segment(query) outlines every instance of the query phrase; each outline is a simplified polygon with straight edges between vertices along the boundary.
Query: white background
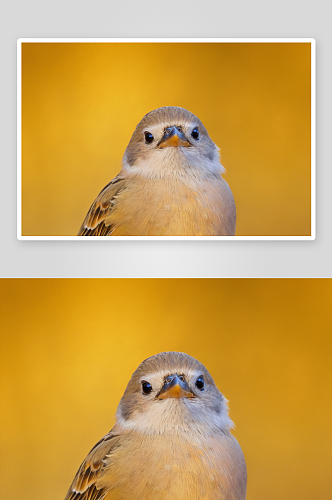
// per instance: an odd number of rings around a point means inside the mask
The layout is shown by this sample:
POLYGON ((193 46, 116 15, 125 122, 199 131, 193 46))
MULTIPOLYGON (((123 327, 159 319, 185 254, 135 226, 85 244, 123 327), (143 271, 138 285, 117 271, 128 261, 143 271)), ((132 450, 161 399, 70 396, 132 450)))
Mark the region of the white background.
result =
POLYGON ((267 1, 202 1, 173 0, 135 1, 22 1, 0 2, 0 33, 1 77, 0 82, 1 182, 0 186, 1 214, 1 242, 0 277, 275 277, 319 277, 332 276, 332 198, 330 194, 332 183, 331 145, 332 141, 331 113, 332 77, 332 32, 331 27, 332 1, 267 1), (316 90, 316 162, 317 184, 316 241, 113 241, 18 241, 16 234, 16 40, 25 37, 223 37, 295 37, 316 39, 316 90))

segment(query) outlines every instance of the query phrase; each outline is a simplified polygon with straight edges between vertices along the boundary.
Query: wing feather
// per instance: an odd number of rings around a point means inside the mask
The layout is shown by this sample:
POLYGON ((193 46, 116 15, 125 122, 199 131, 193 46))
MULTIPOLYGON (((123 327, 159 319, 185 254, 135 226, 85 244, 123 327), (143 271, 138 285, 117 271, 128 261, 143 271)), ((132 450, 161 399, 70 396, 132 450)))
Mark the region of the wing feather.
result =
POLYGON ((114 229, 111 223, 107 220, 110 213, 114 206, 115 199, 125 188, 126 183, 128 180, 120 177, 116 177, 108 184, 107 184, 97 197, 91 206, 79 231, 77 236, 107 236, 111 235, 114 229))
POLYGON ((81 465, 66 495, 65 500, 103 500, 107 492, 103 487, 98 488, 96 484, 105 467, 105 458, 112 452, 113 448, 117 447, 117 440, 115 435, 110 432, 105 436, 94 446, 81 465))

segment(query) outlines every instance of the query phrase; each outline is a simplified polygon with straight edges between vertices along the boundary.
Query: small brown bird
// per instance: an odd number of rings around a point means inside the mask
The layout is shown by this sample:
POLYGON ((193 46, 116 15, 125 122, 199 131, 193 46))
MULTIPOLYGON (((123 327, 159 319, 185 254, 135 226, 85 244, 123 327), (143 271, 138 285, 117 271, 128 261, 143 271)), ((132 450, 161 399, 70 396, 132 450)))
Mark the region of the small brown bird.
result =
POLYGON ((219 160, 218 148, 210 138, 202 122, 192 113, 182 108, 169 106, 157 109, 145 115, 136 128, 124 154, 122 168, 119 174, 102 190, 93 203, 79 231, 78 236, 223 236, 235 234, 236 212, 234 199, 228 184, 222 177, 224 170, 219 160))
POLYGON ((217 388, 210 374, 202 364, 187 354, 176 352, 164 352, 151 357, 142 362, 131 378, 118 407, 116 425, 92 449, 80 467, 64 500, 246 500, 246 464, 241 448, 230 432, 233 425, 227 414, 227 401, 217 388))

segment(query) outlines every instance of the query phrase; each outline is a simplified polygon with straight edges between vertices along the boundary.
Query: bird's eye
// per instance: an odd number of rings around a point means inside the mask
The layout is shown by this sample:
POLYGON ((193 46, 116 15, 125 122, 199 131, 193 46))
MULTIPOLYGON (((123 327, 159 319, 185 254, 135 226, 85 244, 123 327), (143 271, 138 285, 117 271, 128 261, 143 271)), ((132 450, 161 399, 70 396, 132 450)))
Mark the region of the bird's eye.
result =
POLYGON ((145 140, 147 144, 151 144, 152 143, 154 139, 153 135, 149 132, 145 132, 145 140))
POLYGON ((203 376, 199 376, 201 377, 198 377, 195 384, 198 389, 202 391, 203 390, 204 390, 205 385, 203 376))
POLYGON ((193 129, 191 134, 194 139, 197 140, 199 139, 199 132, 197 127, 193 129))
POLYGON ((152 389, 152 385, 149 383, 145 381, 143 381, 142 384, 142 390, 143 394, 147 395, 151 393, 152 389))

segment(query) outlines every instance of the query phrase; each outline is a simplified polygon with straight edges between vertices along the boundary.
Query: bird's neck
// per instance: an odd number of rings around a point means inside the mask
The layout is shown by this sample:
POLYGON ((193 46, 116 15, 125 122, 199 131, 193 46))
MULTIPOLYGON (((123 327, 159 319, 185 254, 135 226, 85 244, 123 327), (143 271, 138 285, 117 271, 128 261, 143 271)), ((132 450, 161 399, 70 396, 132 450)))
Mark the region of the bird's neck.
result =
POLYGON ((163 151, 147 158, 139 159, 133 164, 129 164, 124 157, 122 170, 118 176, 131 177, 138 177, 144 179, 174 179, 181 181, 187 182, 191 180, 195 181, 198 179, 220 178, 224 170, 217 156, 211 159, 207 157, 193 156, 192 157, 182 154, 178 150, 178 148, 167 148, 166 151, 163 151))
POLYGON ((229 435, 233 424, 229 417, 226 410, 218 414, 212 414, 209 411, 189 409, 179 401, 175 399, 170 399, 155 407, 147 410, 143 413, 135 412, 128 418, 124 418, 121 411, 117 411, 117 422, 115 426, 120 433, 137 433, 141 435, 160 435, 171 436, 175 435, 184 437, 196 435, 197 436, 206 435, 225 434, 229 435))

